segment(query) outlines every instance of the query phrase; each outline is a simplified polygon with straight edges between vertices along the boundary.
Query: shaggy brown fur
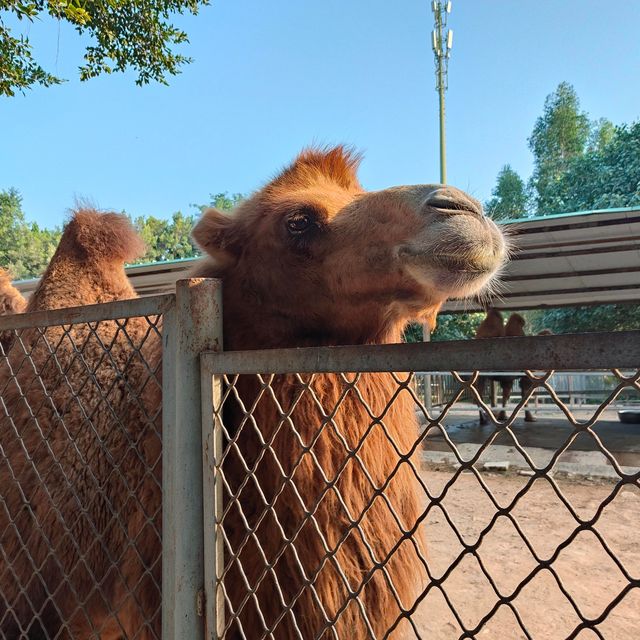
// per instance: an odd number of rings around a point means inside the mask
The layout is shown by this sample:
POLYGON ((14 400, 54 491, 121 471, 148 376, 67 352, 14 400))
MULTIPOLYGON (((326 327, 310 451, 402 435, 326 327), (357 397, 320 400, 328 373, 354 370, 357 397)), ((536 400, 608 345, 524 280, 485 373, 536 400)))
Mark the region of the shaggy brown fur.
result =
MULTIPOLYGON (((319 374, 311 377, 277 376, 270 382, 273 393, 261 394, 256 377, 243 375, 236 383, 239 401, 229 405, 224 425, 237 446, 230 447, 224 470, 229 483, 225 532, 238 561, 226 550, 228 573, 224 583, 237 619, 225 637, 235 639, 241 626, 247 638, 265 637, 265 626, 277 638, 360 638, 385 635, 397 622, 402 609, 411 609, 426 577, 419 556, 422 543, 419 531, 409 540, 423 507, 411 449, 418 436, 410 395, 402 392, 386 410, 399 387, 390 374, 364 374, 352 389, 353 376, 319 374), (250 407, 261 434, 242 415, 240 403, 250 407), (245 480, 243 463, 251 468, 260 487, 245 480), (264 438, 274 452, 265 455, 260 443, 264 438), (245 579, 257 593, 248 600, 245 579), (273 507, 263 519, 265 500, 273 507), (230 495, 238 492, 241 500, 232 504, 230 495)), ((483 217, 478 203, 455 188, 425 185, 366 194, 356 179, 357 157, 341 148, 307 152, 230 216, 211 210, 204 215, 193 235, 210 257, 196 273, 223 279, 225 349, 395 342, 409 317, 432 323, 447 296, 473 294, 489 282, 504 259, 505 247, 499 230, 483 217)), ((59 629, 60 617, 71 621, 70 631, 61 637, 87 638, 91 626, 102 629, 101 639, 144 638, 160 631, 157 617, 160 543, 144 515, 160 526, 158 418, 147 419, 161 399, 144 384, 148 377, 113 322, 101 322, 96 330, 123 376, 103 361, 103 350, 87 327, 75 326, 67 337, 60 329, 50 333, 66 378, 46 358, 46 348, 36 344, 36 358, 49 398, 35 390, 28 402, 38 409, 36 424, 13 384, 8 399, 16 426, 4 420, 1 427, 13 470, 0 469, 0 486, 11 486, 16 473, 24 493, 10 492, 0 543, 9 552, 0 561, 1 591, 19 614, 11 629, 21 629, 30 618, 30 605, 17 589, 34 570, 25 551, 42 567, 44 585, 30 585, 27 595, 34 608, 44 607, 43 628, 52 637, 59 629), (45 495, 37 476, 49 472, 54 496, 45 495), (68 381, 88 379, 88 384, 74 387, 83 407, 72 401, 68 381), (46 552, 50 545, 62 561, 62 572, 46 552), (24 438, 29 456, 17 446, 16 430, 24 438), (58 589, 52 601, 45 600, 43 587, 58 589), (18 580, 3 569, 12 558, 18 580), (121 513, 117 525, 106 505, 121 513), (74 356, 80 344, 86 367, 74 356), (33 532, 23 543, 15 532, 33 532), (100 399, 110 388, 108 408, 100 399), (18 523, 17 529, 7 526, 7 516, 18 523), (124 542, 135 538, 135 551, 124 542), (67 447, 70 433, 77 446, 67 447)), ((129 298, 134 295, 122 271, 122 261, 138 249, 127 224, 120 218, 81 213, 72 221, 29 309, 129 298)), ((157 340, 142 353, 156 367, 159 347, 157 340)), ((145 326, 130 322, 126 330, 139 343, 145 326)))
MULTIPOLYGON (((8 315, 22 312, 26 306, 26 302, 21 294, 11 283, 11 278, 9 273, 0 267, 0 315, 8 315)), ((9 331, 5 332, 0 332, 0 355, 3 348, 5 353, 12 341, 13 333, 9 331)))
MULTIPOLYGON (((159 600, 159 540, 147 519, 160 528, 160 440, 157 412, 161 396, 152 383, 142 387, 147 377, 139 357, 132 354, 130 344, 114 322, 103 322, 91 329, 85 324, 75 324, 66 334, 61 327, 50 327, 43 337, 35 330, 22 333, 22 341, 30 352, 33 366, 23 366, 24 353, 14 347, 0 373, 0 388, 10 415, 0 418, 0 485, 3 489, 0 522, 0 638, 93 638, 92 629, 101 639, 150 638, 151 627, 159 638, 159 615, 154 616, 159 600), (109 345, 108 357, 102 345, 109 345)), ((59 247, 26 309, 34 311, 131 298, 136 296, 124 273, 123 262, 141 253, 142 245, 124 216, 79 210, 66 227, 59 247)), ((127 322, 127 331, 137 345, 147 324, 137 319, 127 322)), ((145 354, 153 366, 153 349, 145 354)))

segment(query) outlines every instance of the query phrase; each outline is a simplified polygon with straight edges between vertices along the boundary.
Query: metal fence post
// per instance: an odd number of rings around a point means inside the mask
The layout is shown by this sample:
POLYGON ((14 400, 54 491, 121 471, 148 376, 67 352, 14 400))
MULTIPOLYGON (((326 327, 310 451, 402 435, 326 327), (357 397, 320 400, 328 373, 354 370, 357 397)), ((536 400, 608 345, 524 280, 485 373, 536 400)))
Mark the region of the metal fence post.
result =
POLYGON ((203 507, 201 387, 199 355, 206 350, 214 350, 221 342, 221 319, 220 284, 217 280, 199 278, 177 281, 175 309, 165 315, 163 329, 163 501, 163 640, 197 640, 203 637, 204 630, 202 604, 204 581, 204 556, 203 507))
POLYGON ((216 640, 224 635, 225 623, 225 604, 224 593, 221 585, 224 569, 224 539, 221 531, 223 515, 223 486, 220 466, 224 448, 221 415, 224 389, 222 375, 212 373, 208 365, 209 361, 205 357, 201 361, 202 403, 202 457, 204 494, 203 498, 204 514, 204 550, 205 636, 206 640, 216 640))

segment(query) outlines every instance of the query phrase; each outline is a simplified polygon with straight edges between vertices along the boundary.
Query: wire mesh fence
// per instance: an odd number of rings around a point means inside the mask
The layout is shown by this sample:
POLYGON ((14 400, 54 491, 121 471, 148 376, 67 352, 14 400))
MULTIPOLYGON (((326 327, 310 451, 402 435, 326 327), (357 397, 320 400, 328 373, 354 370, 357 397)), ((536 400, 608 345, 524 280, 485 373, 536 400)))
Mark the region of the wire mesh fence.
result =
POLYGON ((205 559, 213 568, 206 582, 210 637, 245 638, 504 638, 636 638, 640 632, 640 555, 638 533, 640 510, 640 464, 639 429, 630 432, 622 449, 610 440, 612 411, 618 397, 640 398, 640 335, 633 333, 600 336, 596 354, 591 335, 484 341, 480 344, 414 345, 306 349, 203 355, 203 371, 214 382, 203 412, 208 437, 204 460, 211 476, 210 501, 205 498, 205 519, 215 523, 205 541, 205 559), (574 371, 604 369, 615 383, 604 400, 580 415, 555 391, 553 368, 574 371), (523 379, 524 392, 502 417, 478 393, 479 374, 468 370, 470 364, 484 371, 510 372, 523 379), (394 371, 426 369, 434 373, 449 371, 455 384, 445 405, 428 409, 417 391, 413 374, 394 371), (532 444, 532 427, 521 420, 527 403, 536 392, 554 406, 555 416, 535 426, 540 435, 562 422, 550 445, 532 444), (609 468, 608 480, 570 480, 558 472, 567 460, 579 461, 589 477, 590 454, 597 454, 609 468), (462 415, 474 421, 475 446, 463 445, 456 435, 462 415), (510 466, 495 463, 495 452, 518 462, 517 472, 495 473, 510 466), (454 464, 434 464, 433 447, 436 440, 454 464), (489 417, 487 426, 477 426, 478 407, 489 417), (471 397, 473 418, 458 410, 471 397))
POLYGON ((162 518, 161 410, 162 406, 161 337, 162 317, 168 298, 3 317, 0 369, 0 635, 4 639, 31 638, 160 638, 162 518))
POLYGON ((636 638, 640 627, 640 548, 638 536, 640 449, 633 444, 633 425, 622 448, 613 442, 607 429, 618 399, 637 401, 640 388, 640 337, 637 332, 598 336, 559 336, 447 344, 398 345, 243 352, 211 352, 222 340, 218 282, 193 280, 180 283, 174 295, 0 318, 0 638, 165 638, 477 638, 636 638), (551 369, 607 370, 607 399, 580 412, 558 392, 551 369), (502 418, 481 398, 472 366, 482 371, 511 372, 529 382, 502 418), (553 446, 539 447, 520 417, 534 392, 557 409, 553 446), (610 479, 589 484, 567 480, 557 473, 585 441, 607 466, 610 479), (409 370, 452 376, 443 406, 427 407, 409 370), (518 459, 520 473, 492 473, 495 452, 518 459), (459 429, 461 417, 477 421, 479 408, 489 417, 487 426, 459 429), (437 462, 443 452, 450 456, 447 466, 437 462))

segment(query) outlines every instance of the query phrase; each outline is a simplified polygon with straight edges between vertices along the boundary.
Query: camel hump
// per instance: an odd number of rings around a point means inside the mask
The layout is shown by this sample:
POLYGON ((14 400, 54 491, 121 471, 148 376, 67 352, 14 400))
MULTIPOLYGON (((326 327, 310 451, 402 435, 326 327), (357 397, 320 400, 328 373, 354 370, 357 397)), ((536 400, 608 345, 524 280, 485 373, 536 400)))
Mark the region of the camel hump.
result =
POLYGON ((109 261, 130 261, 144 254, 145 246, 127 216, 123 214, 111 213, 103 213, 94 209, 82 208, 73 212, 71 217, 65 228, 60 244, 60 249, 66 252, 74 253, 80 257, 109 261))

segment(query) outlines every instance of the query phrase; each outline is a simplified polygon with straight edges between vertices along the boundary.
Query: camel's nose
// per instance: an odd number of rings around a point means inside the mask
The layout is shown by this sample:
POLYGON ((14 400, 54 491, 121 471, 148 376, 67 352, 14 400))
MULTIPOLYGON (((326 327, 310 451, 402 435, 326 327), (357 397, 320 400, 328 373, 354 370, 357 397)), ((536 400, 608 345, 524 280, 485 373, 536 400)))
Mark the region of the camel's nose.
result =
POLYGON ((466 214, 483 217, 483 211, 481 203, 455 187, 442 186, 435 189, 428 195, 423 208, 425 213, 435 211, 446 215, 457 214, 466 214))

